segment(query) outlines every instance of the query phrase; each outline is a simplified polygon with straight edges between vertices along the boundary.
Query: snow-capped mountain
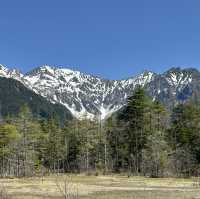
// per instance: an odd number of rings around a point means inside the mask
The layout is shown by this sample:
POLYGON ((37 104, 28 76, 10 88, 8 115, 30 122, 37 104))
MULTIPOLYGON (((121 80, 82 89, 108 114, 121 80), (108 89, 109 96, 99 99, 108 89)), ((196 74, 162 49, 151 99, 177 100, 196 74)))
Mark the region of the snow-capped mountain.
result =
POLYGON ((153 73, 148 72, 136 77, 125 80, 120 81, 108 80, 103 79, 93 76, 84 74, 80 72, 67 69, 51 67, 47 66, 42 66, 44 67, 37 68, 24 76, 24 78, 29 84, 32 90, 41 95, 48 98, 51 102, 58 102, 64 105, 71 111, 74 116, 78 118, 83 117, 87 117, 91 118, 95 116, 101 117, 103 119, 110 114, 122 107, 125 103, 127 97, 137 84, 145 85, 147 83, 151 81, 153 77, 153 73))
POLYGON ((179 68, 173 68, 162 74, 157 74, 152 72, 146 71, 139 75, 123 80, 107 80, 94 76, 81 73, 81 72, 68 69, 46 66, 39 67, 24 75, 16 70, 9 70, 0 64, 0 76, 2 76, 15 79, 21 82, 27 87, 37 93, 54 103, 60 103, 69 109, 74 116, 78 118, 85 117, 91 118, 98 117, 103 119, 119 109, 126 104, 127 97, 131 94, 136 86, 140 85, 144 87, 149 95, 165 104, 169 107, 174 105, 176 102, 185 100, 192 95, 193 90, 196 89, 196 82, 200 82, 200 73, 195 69, 186 69, 182 70, 179 68))
POLYGON ((12 69, 10 70, 4 66, 0 64, 0 76, 4 76, 2 77, 17 79, 15 80, 21 81, 24 75, 20 73, 21 72, 16 69, 12 69))

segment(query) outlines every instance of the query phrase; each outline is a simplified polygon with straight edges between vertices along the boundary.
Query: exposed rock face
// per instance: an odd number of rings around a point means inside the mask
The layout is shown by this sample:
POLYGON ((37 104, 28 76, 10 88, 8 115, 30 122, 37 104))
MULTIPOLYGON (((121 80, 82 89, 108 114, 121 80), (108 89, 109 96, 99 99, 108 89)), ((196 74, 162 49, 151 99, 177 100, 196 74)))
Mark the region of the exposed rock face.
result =
POLYGON ((129 78, 125 80, 108 80, 90 75, 84 74, 78 71, 74 71, 69 69, 46 66, 39 67, 24 75, 16 70, 9 70, 1 65, 0 66, 0 76, 2 76, 15 79, 21 82, 27 87, 37 93, 54 103, 59 103, 68 108, 75 117, 79 118, 87 116, 87 117, 92 118, 97 116, 103 119, 119 109, 126 104, 127 97, 132 93, 137 84, 144 87, 148 94, 154 99, 156 99, 162 102, 169 107, 173 106, 178 102, 187 100, 195 90, 200 90, 200 72, 195 69, 187 69, 173 68, 162 74, 158 74, 147 71, 137 76, 129 78))

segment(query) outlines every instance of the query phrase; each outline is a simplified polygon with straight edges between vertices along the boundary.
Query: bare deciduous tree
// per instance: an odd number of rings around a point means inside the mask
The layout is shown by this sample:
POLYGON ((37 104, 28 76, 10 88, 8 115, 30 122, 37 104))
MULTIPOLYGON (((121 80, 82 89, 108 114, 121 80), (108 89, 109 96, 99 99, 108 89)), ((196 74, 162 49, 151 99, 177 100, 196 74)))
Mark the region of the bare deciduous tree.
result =
POLYGON ((74 184, 73 181, 72 176, 68 175, 61 175, 57 174, 55 180, 56 187, 58 188, 59 193, 60 193, 62 198, 65 199, 78 199, 79 197, 77 184, 74 184))

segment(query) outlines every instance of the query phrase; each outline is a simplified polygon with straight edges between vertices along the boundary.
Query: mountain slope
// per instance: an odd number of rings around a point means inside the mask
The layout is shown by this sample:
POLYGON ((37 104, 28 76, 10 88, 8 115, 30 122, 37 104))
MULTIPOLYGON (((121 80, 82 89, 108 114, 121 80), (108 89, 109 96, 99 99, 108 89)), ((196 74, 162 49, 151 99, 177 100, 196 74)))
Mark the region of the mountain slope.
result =
POLYGON ((70 112, 63 106, 59 104, 53 104, 48 101, 44 98, 38 95, 23 85, 23 84, 16 80, 9 78, 0 77, 0 103, 1 113, 3 116, 10 115, 15 115, 20 112, 19 111, 22 105, 27 104, 31 109, 35 116, 40 116, 46 118, 54 114, 55 115, 61 120, 68 119, 72 119, 72 116, 70 112))
POLYGON ((25 81, 30 82, 29 85, 31 85, 31 89, 53 102, 58 102, 64 105, 78 118, 86 116, 90 118, 97 116, 101 117, 103 119, 110 114, 117 110, 125 104, 127 96, 133 91, 134 87, 138 84, 145 85, 153 79, 154 74, 150 72, 144 73, 136 77, 125 80, 120 81, 114 80, 109 80, 101 79, 97 77, 89 75, 86 75, 78 71, 74 71, 67 69, 58 68, 46 66, 43 66, 32 71, 24 76, 25 81))
POLYGON ((146 71, 139 75, 123 80, 110 80, 102 79, 98 77, 81 73, 81 72, 68 69, 46 66, 39 67, 24 75, 16 70, 10 70, 0 65, 0 76, 15 79, 21 82, 28 88, 32 90, 36 93, 44 97, 52 103, 58 103, 64 105, 72 114, 74 116, 78 118, 85 117, 91 118, 98 117, 103 119, 118 110, 126 104, 127 97, 131 94, 136 86, 139 85, 143 86, 148 94, 154 99, 160 101, 169 108, 172 108, 176 103, 185 101, 196 91, 200 91, 199 85, 200 81, 200 73, 195 69, 190 68, 188 69, 172 68, 164 73, 162 74, 157 74, 152 72, 146 71))
POLYGON ((192 95, 195 92, 200 92, 199 84, 200 82, 200 73, 198 70, 190 68, 186 69, 175 68, 171 68, 171 69, 162 74, 158 74, 154 79, 154 80, 145 85, 145 88, 148 94, 155 99, 161 102, 167 107, 170 109, 172 108, 178 103, 187 101, 192 95))

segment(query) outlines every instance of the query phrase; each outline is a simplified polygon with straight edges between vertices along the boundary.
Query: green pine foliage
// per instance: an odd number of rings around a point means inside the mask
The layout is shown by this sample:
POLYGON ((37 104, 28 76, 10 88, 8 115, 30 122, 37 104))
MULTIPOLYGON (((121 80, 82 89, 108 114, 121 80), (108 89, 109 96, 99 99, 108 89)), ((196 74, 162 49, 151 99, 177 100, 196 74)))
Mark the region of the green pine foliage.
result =
POLYGON ((127 159, 128 163, 127 163, 129 167, 131 172, 133 172, 137 173, 141 172, 142 152, 145 146, 147 139, 147 137, 150 132, 150 119, 149 115, 151 110, 151 101, 145 94, 144 90, 140 87, 137 87, 134 92, 133 95, 128 98, 128 103, 126 108, 123 112, 123 113, 122 117, 125 123, 125 128, 124 130, 125 138, 124 142, 126 143, 127 147, 126 147, 128 151, 126 159, 127 159))
POLYGON ((45 118, 49 118, 55 115, 63 122, 67 119, 72 119, 72 115, 71 114, 64 106, 57 104, 53 104, 48 101, 44 98, 38 95, 24 86, 23 84, 18 81, 11 79, 0 77, 0 110, 1 114, 5 117, 14 116, 18 115, 23 104, 24 105, 28 105, 34 117, 45 118))
MULTIPOLYGON (((141 87, 137 87, 127 101, 127 106, 102 122, 97 118, 91 121, 87 119, 87 115, 83 120, 60 118, 59 112, 50 111, 48 117, 41 117, 36 114, 34 106, 30 103, 22 103, 27 101, 20 101, 20 108, 15 113, 9 108, 8 114, 3 113, 1 118, 0 129, 0 174, 3 176, 27 176, 44 175, 50 172, 55 173, 68 172, 92 174, 98 175, 99 173, 106 174, 114 172, 117 173, 127 173, 128 176, 133 175, 141 175, 153 177, 178 176, 190 177, 199 173, 200 159, 200 107, 196 100, 191 100, 184 104, 178 104, 170 114, 162 104, 149 98, 141 87)), ((19 92, 24 89, 21 85, 17 83, 14 93, 19 92)), ((16 100, 21 99, 16 93, 16 100)), ((9 98, 6 94, 5 96, 9 102, 9 98)), ((46 102, 42 106, 46 107, 46 102)), ((37 111, 40 105, 37 105, 37 111)), ((9 80, 2 80, 6 82, 9 80)))

